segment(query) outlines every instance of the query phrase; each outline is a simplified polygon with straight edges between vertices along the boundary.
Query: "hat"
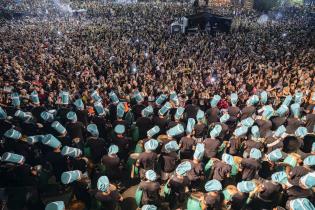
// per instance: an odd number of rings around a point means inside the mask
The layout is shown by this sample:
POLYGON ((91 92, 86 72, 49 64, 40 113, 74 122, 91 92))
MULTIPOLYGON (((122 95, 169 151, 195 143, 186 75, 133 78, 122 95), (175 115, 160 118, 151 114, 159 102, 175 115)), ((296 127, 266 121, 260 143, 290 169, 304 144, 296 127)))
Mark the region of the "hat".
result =
POLYGON ((295 136, 296 136, 300 138, 304 138, 305 134, 306 136, 308 132, 306 127, 298 127, 295 132, 295 136))
POLYGON ((284 163, 292 167, 295 167, 297 165, 297 161, 296 158, 292 157, 294 156, 289 155, 284 159, 283 163, 284 163))
POLYGON ((119 134, 123 134, 125 131, 125 127, 126 126, 119 124, 115 126, 114 131, 115 133, 119 134))
POLYGON ((253 140, 261 138, 260 137, 260 132, 259 127, 255 125, 256 126, 251 127, 251 132, 252 138, 253 140))
POLYGON ((282 126, 278 127, 274 134, 275 137, 281 137, 286 131, 286 129, 284 125, 280 125, 282 126))
POLYGON ((84 108, 84 104, 82 99, 80 97, 79 99, 75 100, 74 104, 78 110, 83 110, 84 108))
POLYGON ((119 147, 118 146, 113 144, 113 145, 110 146, 108 150, 108 155, 110 155, 117 154, 119 151, 119 147))
POLYGON ((123 118, 125 111, 125 107, 124 103, 120 102, 119 102, 117 106, 117 117, 119 118, 123 118))
POLYGON ((61 151, 61 153, 63 156, 67 156, 74 157, 74 158, 78 157, 82 155, 82 151, 80 149, 67 146, 64 146, 61 151))
POLYGON ((98 90, 93 90, 91 94, 91 96, 95 102, 101 101, 102 99, 97 91, 98 90))
POLYGON ((285 105, 282 104, 276 111, 275 114, 281 117, 282 117, 288 112, 289 108, 285 105))
POLYGON ((289 201, 289 204, 290 210, 314 210, 315 208, 313 204, 306 198, 299 198, 289 201))
POLYGON ((232 105, 236 105, 238 101, 238 97, 237 93, 232 93, 230 97, 231 99, 231 103, 232 105))
POLYGON ((281 151, 280 149, 276 149, 274 150, 267 155, 268 160, 273 161, 271 162, 276 162, 280 160, 283 156, 281 151))
POLYGON ((154 205, 143 205, 141 209, 142 210, 157 210, 157 207, 154 205))
POLYGON ((7 114, 6 113, 2 108, 1 106, 0 108, 0 120, 6 119, 7 118, 7 114))
POLYGON ((198 143, 197 142, 196 148, 194 153, 193 158, 198 160, 202 160, 204 155, 205 149, 205 148, 204 144, 198 143))
POLYGON ((92 136, 97 137, 99 136, 99 132, 96 124, 90 124, 87 126, 87 130, 92 136))
POLYGON ((105 113, 106 115, 105 110, 103 106, 101 101, 97 101, 99 102, 95 102, 94 105, 95 111, 96 109, 97 114, 101 116, 101 115, 105 115, 105 113))
POLYGON ((258 103, 259 101, 259 97, 256 95, 251 96, 249 99, 248 99, 246 103, 248 106, 252 106, 258 103))
POLYGON ((230 115, 227 113, 226 113, 220 117, 220 121, 221 123, 225 123, 230 119, 230 115))
POLYGON ((191 163, 187 161, 180 163, 177 167, 175 171, 176 173, 177 174, 182 176, 186 175, 186 173, 192 169, 191 163))
POLYGON ((160 132, 160 130, 159 126, 154 126, 154 127, 147 131, 147 135, 149 138, 154 136, 155 135, 160 132))
POLYGON ((8 152, 6 152, 2 155, 1 160, 7 162, 8 162, 21 164, 25 162, 25 157, 21 155, 8 152))
POLYGON ((250 117, 247 118, 242 120, 241 123, 242 126, 250 127, 254 124, 254 120, 250 117))
POLYGON ((166 102, 158 112, 159 115, 165 115, 171 107, 171 104, 168 102, 166 102))
POLYGON ((292 100, 292 96, 291 95, 287 95, 289 96, 286 96, 285 100, 283 101, 282 105, 289 106, 292 100))
POLYGON ((287 184, 288 182, 288 178, 287 174, 283 171, 279 171, 281 172, 277 172, 273 173, 271 177, 272 181, 276 182, 280 184, 287 184))
POLYGON ((155 181, 157 179, 157 175, 153 170, 150 170, 146 171, 145 175, 146 179, 148 179, 150 181, 155 181))
POLYGON ((237 184, 237 188, 240 192, 245 193, 249 193, 255 190, 256 186, 256 184, 252 181, 242 181, 237 184))
POLYGON ((59 134, 65 134, 66 132, 66 130, 64 126, 57 121, 54 121, 51 125, 51 127, 55 129, 59 134))
POLYGON ((61 146, 61 142, 56 138, 53 135, 49 134, 48 135, 44 135, 46 136, 42 139, 42 143, 55 149, 61 146))
POLYGON ((195 119, 191 118, 189 118, 187 122, 186 133, 191 134, 196 122, 195 119))
POLYGON ((26 121, 32 119, 33 117, 31 113, 27 113, 20 110, 17 110, 14 115, 15 116, 20 119, 24 121, 26 121))
POLYGON ((295 117, 299 117, 300 115, 300 104, 296 103, 295 103, 290 106, 291 110, 291 112, 294 116, 295 117))
POLYGON ((69 92, 65 91, 62 91, 59 96, 61 97, 61 104, 67 105, 68 103, 69 105, 69 92))
POLYGON ((139 103, 140 103, 144 100, 142 95, 141 94, 137 89, 133 94, 133 96, 138 104, 139 103))
POLYGON ((267 120, 268 120, 273 116, 274 112, 274 110, 272 106, 268 105, 269 106, 264 106, 263 110, 264 110, 262 114, 263 118, 267 120))
POLYGON ((249 157, 255 159, 259 159, 263 156, 262 155, 261 151, 255 148, 252 148, 250 151, 249 157))
POLYGON ((20 103, 20 98, 18 93, 13 93, 11 94, 12 104, 15 108, 16 107, 20 106, 21 102, 20 103))
POLYGON ((46 111, 42 111, 40 115, 42 119, 46 122, 50 122, 54 120, 54 115, 51 113, 46 111))
POLYGON ((97 184, 97 189, 103 192, 106 192, 108 189, 110 185, 109 180, 107 176, 102 176, 98 179, 97 184))
POLYGON ((37 91, 34 90, 31 94, 30 97, 33 103, 35 104, 39 104, 40 103, 37 91))
POLYGON ((303 93, 301 92, 296 92, 294 96, 294 103, 296 103, 301 104, 303 99, 303 93))
POLYGON ((203 120, 205 115, 204 111, 203 111, 199 109, 196 116, 197 121, 199 121, 203 120))
POLYGON ((75 112, 71 111, 67 113, 67 119, 73 122, 76 122, 77 120, 77 116, 75 112))
POLYGON ((65 206, 63 201, 56 201, 54 202, 48 203, 45 208, 45 210, 65 210, 65 206))
POLYGON ((175 114, 175 119, 180 119, 182 116, 185 110, 186 109, 182 107, 178 107, 175 114))
POLYGON ((176 141, 168 141, 170 142, 166 143, 164 147, 166 152, 171 153, 169 152, 173 152, 179 150, 179 146, 176 141))
POLYGON ((185 131, 183 125, 181 124, 177 124, 177 125, 168 130, 166 133, 168 136, 173 137, 181 134, 185 131))
POLYGON ((34 144, 38 142, 41 142, 45 137, 45 135, 36 135, 32 136, 28 136, 27 138, 27 142, 30 144, 34 144))
POLYGON ((310 166, 314 166, 315 164, 315 155, 311 155, 307 157, 306 157, 303 162, 304 165, 310 166))
POLYGON ((213 139, 219 136, 222 130, 222 126, 218 124, 216 125, 215 126, 212 130, 211 129, 210 136, 212 139, 213 139))
POLYGON ((175 91, 171 92, 170 96, 170 100, 176 105, 180 104, 179 103, 179 100, 177 95, 175 91))
POLYGON ((236 129, 235 128, 234 135, 238 137, 245 135, 248 131, 248 127, 244 126, 242 126, 240 127, 236 129))
POLYGON ((61 182, 64 184, 69 184, 80 179, 81 177, 81 173, 82 175, 81 171, 77 170, 75 170, 71 171, 63 172, 61 176, 61 182))
POLYGON ((260 100, 262 104, 266 104, 268 99, 268 95, 266 91, 264 91, 260 93, 260 100))
POLYGON ((216 107, 218 103, 221 99, 222 98, 218 95, 214 95, 210 103, 210 104, 212 108, 216 107))
POLYGON ((222 161, 223 161, 228 164, 232 166, 233 164, 234 166, 234 159, 232 155, 225 153, 222 155, 222 161))
POLYGON ((148 151, 153 151, 157 148, 159 144, 157 140, 153 139, 151 139, 145 143, 144 146, 145 150, 148 151))
POLYGON ((207 181, 205 185, 205 189, 207 192, 220 191, 222 190, 222 185, 218 180, 214 179, 213 180, 207 181))
POLYGON ((114 103, 118 103, 119 102, 119 98, 117 96, 114 91, 111 91, 109 94, 109 96, 112 102, 114 103))
POLYGON ((153 110, 154 111, 152 106, 150 105, 148 106, 141 111, 141 113, 143 117, 148 117, 153 114, 153 110))
POLYGON ((18 131, 12 128, 8 130, 4 133, 4 135, 5 137, 17 140, 18 138, 19 140, 22 136, 22 134, 18 131))
POLYGON ((156 100, 155 103, 156 105, 161 106, 163 102, 167 99, 167 96, 165 94, 161 94, 156 100))
POLYGON ((308 189, 313 188, 315 185, 315 172, 313 171, 314 172, 309 172, 309 173, 301 177, 300 180, 301 184, 307 188, 308 189))
POLYGON ((313 142, 311 151, 314 152, 315 152, 315 142, 313 142))

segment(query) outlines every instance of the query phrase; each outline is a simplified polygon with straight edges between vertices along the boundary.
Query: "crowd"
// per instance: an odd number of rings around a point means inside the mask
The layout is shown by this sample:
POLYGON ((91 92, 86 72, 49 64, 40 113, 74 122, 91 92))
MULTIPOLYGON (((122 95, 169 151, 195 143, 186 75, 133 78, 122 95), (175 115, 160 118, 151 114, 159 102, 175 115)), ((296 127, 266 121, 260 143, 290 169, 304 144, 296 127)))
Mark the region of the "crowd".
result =
POLYGON ((131 187, 137 185, 134 199, 139 209, 186 209, 190 210, 219 209, 261 209, 314 210, 315 194, 315 47, 314 18, 308 9, 288 8, 273 12, 265 23, 256 22, 261 15, 257 12, 239 12, 235 15, 231 33, 206 33, 202 31, 191 34, 171 34, 170 24, 179 17, 192 13, 192 8, 185 3, 161 3, 107 4, 97 1, 73 1, 65 8, 86 9, 86 14, 73 16, 58 4, 48 1, 7 1, 9 9, 29 14, 23 18, 4 22, 0 29, 0 180, 2 205, 11 210, 118 209, 127 209, 124 194, 131 187))

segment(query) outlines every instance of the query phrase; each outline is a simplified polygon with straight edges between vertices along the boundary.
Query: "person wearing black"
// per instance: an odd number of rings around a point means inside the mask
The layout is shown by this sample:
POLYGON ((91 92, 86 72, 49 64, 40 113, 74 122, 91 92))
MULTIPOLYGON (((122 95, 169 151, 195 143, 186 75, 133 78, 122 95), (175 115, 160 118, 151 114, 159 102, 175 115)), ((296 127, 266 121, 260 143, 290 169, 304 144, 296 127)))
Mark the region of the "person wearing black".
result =
POLYGON ((240 169, 242 172, 242 180, 251 180, 255 178, 258 178, 258 171, 260 170, 261 166, 260 160, 262 156, 261 151, 255 148, 250 149, 249 158, 243 158, 240 165, 240 169))
POLYGON ((52 172, 55 177, 57 181, 60 181, 61 175, 63 172, 67 170, 67 166, 66 159, 61 153, 61 145, 60 141, 53 136, 49 134, 50 135, 46 135, 44 139, 42 140, 43 144, 47 145, 47 146, 51 147, 51 150, 45 154, 44 160, 45 160, 44 168, 46 168, 49 170, 51 167, 52 171, 52 172))
POLYGON ((290 106, 292 116, 287 119, 286 133, 290 134, 294 134, 294 133, 298 127, 302 126, 304 124, 302 120, 300 120, 300 111, 301 109, 299 104, 295 103, 290 106))
POLYGON ((147 170, 145 174, 145 180, 140 183, 139 185, 139 189, 143 191, 141 202, 142 205, 150 204, 152 205, 159 206, 160 204, 160 193, 159 195, 160 190, 160 186, 159 182, 155 181, 157 180, 157 174, 152 170, 147 170))
POLYGON ((97 190, 94 196, 95 200, 100 202, 101 208, 105 209, 114 210, 115 210, 117 206, 123 199, 123 198, 119 193, 119 192, 115 186, 109 183, 107 176, 102 176, 98 179, 97 184, 97 190))
POLYGON ((77 145, 74 147, 77 147, 83 150, 83 147, 85 138, 85 128, 82 122, 78 122, 77 119, 77 115, 73 111, 67 113, 67 118, 70 122, 69 121, 66 125, 66 129, 69 136, 73 143, 73 145, 77 145))
POLYGON ((202 209, 211 210, 217 210, 221 209, 221 197, 220 192, 222 189, 222 184, 217 180, 214 179, 210 181, 207 181, 204 187, 206 191, 206 192, 203 197, 201 203, 202 209))
POLYGON ((90 152, 91 158, 93 162, 94 163, 98 163, 101 159, 106 153, 106 145, 105 140, 99 137, 99 132, 97 127, 96 124, 90 124, 89 126, 88 124, 87 131, 88 131, 90 135, 86 140, 85 148, 86 147, 90 149, 90 152))
POLYGON ((314 107, 311 112, 306 115, 305 123, 305 127, 306 127, 309 133, 310 133, 314 132, 315 126, 315 107, 314 107))
POLYGON ((89 114, 87 109, 84 108, 84 104, 81 98, 79 98, 75 100, 74 104, 76 108, 76 111, 75 112, 77 116, 79 122, 82 122, 85 127, 88 125, 89 118, 89 114))
POLYGON ((219 122, 219 118, 220 112, 219 108, 217 106, 219 102, 221 99, 221 97, 217 95, 215 95, 211 101, 210 104, 211 104, 211 108, 209 108, 206 112, 207 121, 210 126, 213 123, 219 122))
POLYGON ((207 129, 207 125, 203 122, 204 118, 204 112, 200 110, 199 110, 196 117, 197 121, 197 122, 194 127, 194 136, 196 140, 197 143, 202 142, 205 135, 206 135, 207 129))
POLYGON ((289 110, 287 106, 286 105, 282 105, 276 110, 275 115, 277 116, 272 117, 271 120, 273 127, 272 125, 273 130, 277 129, 277 128, 286 123, 287 119, 288 110, 289 110))
POLYGON ((136 122, 136 126, 138 127, 139 131, 139 139, 143 139, 147 137, 147 131, 151 129, 154 125, 151 120, 150 115, 153 114, 153 110, 152 106, 149 106, 144 109, 143 109, 141 113, 141 117, 138 118, 136 122))
POLYGON ((190 185, 190 189, 191 187, 192 191, 196 191, 200 189, 201 188, 200 183, 202 183, 204 181, 205 177, 204 166, 203 162, 202 162, 205 150, 205 149, 204 145, 199 143, 199 144, 196 145, 196 149, 193 156, 193 160, 191 161, 190 161, 192 168, 191 170, 187 172, 187 176, 189 179, 191 184, 190 185))
POLYGON ((179 158, 177 152, 176 152, 179 148, 179 147, 176 142, 176 141, 173 140, 164 145, 162 152, 159 158, 159 163, 161 167, 161 177, 162 181, 165 181, 169 179, 171 174, 176 168, 177 162, 178 164, 179 158))
POLYGON ((114 129, 114 133, 115 133, 112 139, 111 143, 116 145, 119 147, 119 151, 117 154, 120 159, 124 162, 127 161, 127 160, 129 156, 129 149, 131 145, 131 139, 125 135, 126 130, 125 126, 119 124, 117 125, 116 125, 114 129))
POLYGON ((158 112, 158 116, 154 116, 153 119, 153 124, 158 126, 160 129, 159 135, 160 134, 165 134, 166 132, 169 121, 165 115, 167 115, 167 113, 171 107, 171 104, 168 102, 166 102, 158 112))
POLYGON ((145 176, 145 172, 149 170, 156 170, 157 166, 157 162, 158 160, 157 153, 154 151, 156 150, 158 146, 158 142, 156 140, 152 139, 151 139, 144 144, 145 151, 144 152, 140 154, 139 158, 136 163, 136 166, 140 168, 140 178, 142 178, 142 180, 145 176))
POLYGON ((106 169, 106 174, 111 180, 115 180, 120 179, 122 175, 121 172, 121 163, 119 158, 117 155, 117 154, 119 150, 118 146, 114 145, 111 145, 108 150, 108 153, 102 157, 101 162, 105 167, 106 169))
MULTIPOLYGON (((241 111, 239 107, 237 105, 238 101, 238 97, 236 93, 232 93, 230 97, 231 105, 233 106, 229 106, 227 111, 230 116, 230 119, 229 120, 231 123, 233 125, 236 125, 237 120, 240 115, 240 111, 241 111)), ((235 126, 233 126, 231 126, 233 127, 235 126)))
POLYGON ((241 115, 240 120, 242 120, 252 116, 256 111, 256 106, 255 108, 254 104, 258 103, 259 99, 258 96, 254 95, 255 96, 251 96, 251 97, 246 103, 246 107, 244 107, 241 111, 241 115))
POLYGON ((171 177, 166 185, 167 185, 168 189, 170 189, 169 202, 170 200, 170 206, 172 209, 177 207, 180 204, 185 201, 186 193, 187 189, 190 184, 190 182, 187 176, 187 172, 191 170, 192 166, 191 166, 190 162, 186 161, 178 165, 175 171, 175 175, 171 177))
POLYGON ((133 106, 132 107, 132 113, 133 111, 135 121, 137 121, 138 118, 142 116, 142 110, 146 107, 142 104, 144 100, 144 98, 143 97, 137 89, 135 92, 134 90, 133 96, 135 100, 136 104, 133 106))
POLYGON ((195 121, 193 118, 189 118, 188 121, 186 131, 186 136, 181 138, 180 142, 179 140, 180 155, 181 159, 192 159, 194 147, 195 145, 195 141, 193 137, 192 139, 192 135, 194 127, 195 121))

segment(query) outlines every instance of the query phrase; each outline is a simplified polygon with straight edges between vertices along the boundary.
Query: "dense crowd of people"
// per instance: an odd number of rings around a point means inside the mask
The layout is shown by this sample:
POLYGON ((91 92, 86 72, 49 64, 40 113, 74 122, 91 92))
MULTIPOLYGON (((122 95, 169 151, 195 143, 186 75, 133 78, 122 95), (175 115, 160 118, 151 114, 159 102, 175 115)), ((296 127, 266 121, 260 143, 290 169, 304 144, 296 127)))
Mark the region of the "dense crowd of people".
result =
MULTIPOLYGON (((201 31, 190 34, 171 34, 170 25, 178 18, 193 12, 188 3, 159 3, 109 4, 99 1, 71 1, 68 6, 57 1, 7 1, 7 8, 13 11, 25 12, 27 16, 2 23, 0 30, 0 168, 1 204, 11 210, 118 209, 133 209, 122 195, 136 185, 134 199, 139 209, 186 209, 190 210, 219 209, 261 209, 314 210, 315 193, 315 47, 314 18, 308 8, 285 8, 269 13, 266 22, 258 21, 262 14, 254 11, 229 11, 234 15, 231 33, 208 33, 201 31), (84 14, 72 15, 72 8, 85 10, 84 14)), ((227 9, 222 9, 223 14, 227 14, 227 9)))

